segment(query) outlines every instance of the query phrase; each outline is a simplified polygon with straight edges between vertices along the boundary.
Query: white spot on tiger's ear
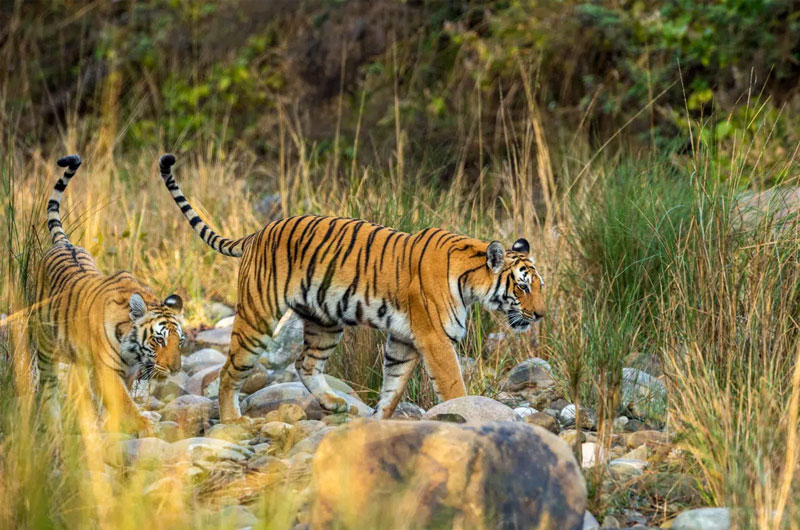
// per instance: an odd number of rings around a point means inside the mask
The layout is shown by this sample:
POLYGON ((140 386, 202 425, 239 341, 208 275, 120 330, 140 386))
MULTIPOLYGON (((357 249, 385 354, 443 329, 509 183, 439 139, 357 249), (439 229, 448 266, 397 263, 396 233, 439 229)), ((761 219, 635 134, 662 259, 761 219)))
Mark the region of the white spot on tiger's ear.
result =
POLYGON ((504 264, 505 252, 501 244, 497 241, 492 241, 489 245, 486 252, 487 256, 487 265, 493 273, 499 273, 504 264))
POLYGON ((173 294, 169 296, 164 300, 164 305, 171 308, 175 311, 181 312, 183 307, 183 303, 181 298, 178 294, 173 294))
POLYGON ((530 246, 528 241, 524 238, 520 238, 513 244, 512 249, 514 251, 519 252, 523 254, 529 254, 530 250, 530 246))
POLYGON ((147 308, 145 303, 143 299, 140 294, 134 293, 129 300, 130 316, 131 320, 136 320, 142 317, 147 312, 147 308))

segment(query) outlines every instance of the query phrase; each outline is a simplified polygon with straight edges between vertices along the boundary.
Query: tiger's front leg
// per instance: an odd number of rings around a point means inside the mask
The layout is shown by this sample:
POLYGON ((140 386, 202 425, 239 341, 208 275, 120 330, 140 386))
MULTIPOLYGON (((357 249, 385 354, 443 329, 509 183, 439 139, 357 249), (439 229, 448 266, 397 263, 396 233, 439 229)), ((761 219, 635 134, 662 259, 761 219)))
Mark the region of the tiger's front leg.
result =
POLYGON ((418 339, 420 352, 427 372, 432 382, 438 397, 442 401, 447 401, 459 397, 467 396, 466 389, 454 345, 446 335, 438 334, 430 334, 418 339))
POLYGON ((107 414, 106 426, 109 431, 118 432, 137 432, 141 435, 152 436, 154 432, 154 427, 151 421, 142 415, 129 393, 121 376, 116 372, 103 364, 100 359, 95 359, 95 379, 98 385, 107 414))
POLYGON ((295 366, 301 380, 308 390, 319 402, 324 410, 335 413, 347 412, 348 408, 346 401, 342 398, 336 395, 328 384, 324 376, 324 369, 326 361, 340 340, 344 329, 337 327, 322 327, 308 320, 304 320, 304 344, 302 352, 296 361, 295 366))
POLYGON ((420 355, 412 345, 400 341, 390 336, 387 341, 385 348, 382 386, 379 401, 377 405, 375 416, 379 418, 387 419, 391 417, 401 398, 409 380, 419 360, 420 355))

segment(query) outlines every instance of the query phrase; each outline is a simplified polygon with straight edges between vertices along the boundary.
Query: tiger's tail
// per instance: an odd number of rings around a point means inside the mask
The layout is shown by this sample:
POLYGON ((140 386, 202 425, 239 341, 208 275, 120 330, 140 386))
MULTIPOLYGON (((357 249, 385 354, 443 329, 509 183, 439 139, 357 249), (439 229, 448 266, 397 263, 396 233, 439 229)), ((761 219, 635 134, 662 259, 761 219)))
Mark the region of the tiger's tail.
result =
POLYGON ((183 194, 172 175, 171 168, 176 162, 175 156, 171 154, 165 154, 160 158, 159 165, 162 180, 186 219, 194 230, 206 244, 216 251, 224 255, 234 257, 241 257, 246 243, 252 236, 247 236, 234 240, 220 236, 209 227, 193 209, 183 194))
POLYGON ((60 177, 54 186, 47 205, 47 225, 50 232, 52 241, 54 245, 62 243, 69 244, 69 240, 63 228, 60 213, 60 206, 63 193, 82 162, 80 156, 74 154, 60 158, 57 162, 58 166, 66 169, 62 177, 60 177))

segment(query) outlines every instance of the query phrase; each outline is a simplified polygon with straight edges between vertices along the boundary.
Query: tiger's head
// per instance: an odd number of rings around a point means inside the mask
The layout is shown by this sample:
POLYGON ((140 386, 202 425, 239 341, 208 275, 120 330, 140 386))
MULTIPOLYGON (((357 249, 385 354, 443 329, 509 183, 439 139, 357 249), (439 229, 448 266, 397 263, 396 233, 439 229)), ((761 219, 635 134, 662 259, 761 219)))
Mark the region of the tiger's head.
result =
POLYGON ((510 327, 516 331, 526 331, 530 325, 545 316, 546 306, 543 293, 544 289, 544 281, 535 266, 534 261, 530 254, 530 245, 526 239, 518 239, 507 252, 498 241, 494 241, 487 247, 487 265, 492 274, 493 284, 489 290, 484 301, 485 305, 491 309, 504 312, 507 316, 510 327))
POLYGON ((179 371, 181 367, 181 359, 180 348, 185 339, 182 327, 183 318, 182 299, 176 294, 169 295, 162 303, 148 306, 140 294, 134 293, 129 300, 131 330, 121 339, 121 347, 124 356, 133 361, 139 370, 138 378, 149 379, 153 377, 161 379, 179 371))

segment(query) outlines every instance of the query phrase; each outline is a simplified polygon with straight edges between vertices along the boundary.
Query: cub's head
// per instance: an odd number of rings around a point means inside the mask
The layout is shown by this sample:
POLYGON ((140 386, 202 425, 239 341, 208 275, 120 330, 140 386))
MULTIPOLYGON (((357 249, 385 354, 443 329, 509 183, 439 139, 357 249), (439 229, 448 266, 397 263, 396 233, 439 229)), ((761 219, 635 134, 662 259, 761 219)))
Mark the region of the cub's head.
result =
POLYGON ((526 331, 531 323, 537 321, 545 315, 546 307, 543 294, 544 282, 537 270, 530 254, 530 246, 526 239, 518 239, 513 245, 511 250, 506 251, 499 242, 493 241, 487 248, 487 264, 494 282, 487 294, 484 304, 491 309, 503 311, 507 316, 510 327, 516 331, 526 331))
POLYGON ((140 378, 147 379, 154 377, 161 379, 180 370, 181 360, 180 347, 186 338, 182 330, 183 315, 182 300, 177 294, 170 295, 160 304, 148 306, 139 293, 134 293, 129 300, 131 329, 122 340, 121 346, 125 356, 136 363, 141 369, 140 378))

